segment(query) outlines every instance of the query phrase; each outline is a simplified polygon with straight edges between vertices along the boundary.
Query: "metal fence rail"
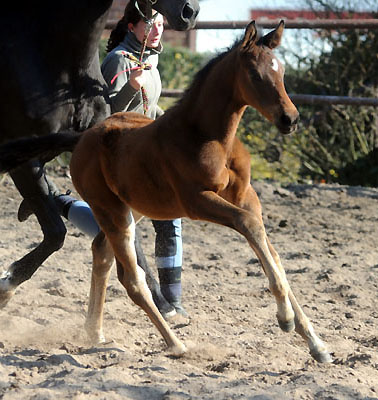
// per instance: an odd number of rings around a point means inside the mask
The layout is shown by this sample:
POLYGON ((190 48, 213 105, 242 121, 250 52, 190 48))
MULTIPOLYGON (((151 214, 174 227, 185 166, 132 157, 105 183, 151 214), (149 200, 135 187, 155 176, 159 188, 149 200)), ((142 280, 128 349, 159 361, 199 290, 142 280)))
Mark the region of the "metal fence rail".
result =
MULTIPOLYGON (((302 19, 286 20, 285 21, 285 28, 292 29, 373 29, 378 29, 378 19, 324 19, 306 20, 302 19)), ((289 96, 295 104, 335 104, 359 106, 369 106, 378 107, 378 98, 335 96, 325 96, 305 94, 293 94, 289 96)), ((244 29, 250 21, 198 21, 194 29, 244 29)), ((280 20, 264 19, 259 19, 255 21, 261 28, 275 28, 280 20)), ((162 97, 173 97, 177 98, 181 96, 184 91, 180 89, 162 89, 162 97)), ((105 29, 111 29, 115 27, 117 21, 108 21, 105 29)), ((169 24, 164 27, 170 29, 169 24)))
MULTIPOLYGON (((305 20, 303 19, 287 20, 283 17, 285 21, 285 28, 292 29, 378 29, 378 19, 327 19, 305 20)), ((246 21, 198 21, 194 29, 198 30, 199 29, 244 29, 250 21, 244 20, 246 21)), ((263 28, 275 28, 279 22, 279 20, 267 19, 259 19, 255 21, 257 25, 263 28)), ((113 29, 116 25, 117 21, 108 21, 105 29, 113 29)), ((165 29, 171 29, 169 25, 165 25, 165 29)))
MULTIPOLYGON (((285 20, 285 28, 294 29, 378 29, 378 19, 349 20, 345 19, 328 19, 306 20, 297 19, 295 20, 285 20)), ((335 96, 331 96, 303 94, 291 94, 290 97, 295 104, 334 104, 358 106, 369 106, 378 107, 378 98, 335 96)), ((195 29, 244 29, 250 21, 199 21, 196 25, 195 29)), ((260 19, 255 22, 262 28, 275 28, 280 20, 260 19)), ((184 91, 176 90, 163 89, 162 97, 180 97, 184 91)))
MULTIPOLYGON (((285 28, 288 29, 378 29, 378 19, 351 20, 343 19, 327 19, 305 20, 300 19, 288 20, 281 18, 285 20, 285 28)), ((198 21, 194 29, 244 29, 250 21, 198 21)), ((263 19, 259 19, 255 21, 257 25, 263 28, 275 28, 281 20, 263 19)))
MULTIPOLYGON (((289 94, 289 96, 293 102, 298 105, 303 104, 339 104, 343 105, 364 106, 369 106, 378 107, 378 98, 355 97, 339 96, 333 96, 301 94, 289 94)), ((176 98, 180 98, 185 91, 181 89, 163 89, 160 97, 176 98)))

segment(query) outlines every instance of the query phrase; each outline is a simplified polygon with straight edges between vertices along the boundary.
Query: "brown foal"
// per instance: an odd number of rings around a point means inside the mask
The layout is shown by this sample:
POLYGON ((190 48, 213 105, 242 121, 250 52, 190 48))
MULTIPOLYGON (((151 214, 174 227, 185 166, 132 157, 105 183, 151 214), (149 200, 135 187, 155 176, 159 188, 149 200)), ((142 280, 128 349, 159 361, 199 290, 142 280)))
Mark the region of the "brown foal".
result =
MULTIPOLYGON (((249 24, 241 41, 214 59, 198 73, 193 83, 178 103, 155 121, 135 113, 117 113, 82 134, 64 133, 27 141, 22 145, 36 156, 56 155, 65 150, 72 150, 71 173, 74 185, 84 200, 89 203, 102 230, 92 243, 93 267, 89 308, 85 329, 96 343, 104 340, 102 327, 104 300, 111 266, 115 257, 119 279, 133 301, 143 309, 161 333, 172 352, 180 354, 186 351, 185 345, 176 337, 160 314, 147 287, 143 271, 137 264, 134 244, 135 224, 142 216, 165 220, 182 217, 213 222, 232 228, 245 237, 259 259, 269 282, 269 288, 277 302, 277 319, 282 330, 288 332, 294 329, 307 341, 311 355, 320 362, 328 362, 332 359, 324 344, 317 336, 309 321, 292 293, 279 257, 268 238, 264 227, 260 202, 250 183, 250 155, 235 135, 240 120, 245 109, 249 105, 255 108, 277 127, 284 134, 293 132, 297 127, 298 112, 286 93, 283 80, 284 70, 271 50, 279 45, 285 24, 281 21, 277 28, 259 39, 254 22, 249 24)), ((27 150, 18 151, 3 148, 4 161, 0 158, 0 167, 5 169, 5 157, 11 153, 20 156, 27 150)))
POLYGON ((144 310, 161 333, 170 349, 176 353, 186 352, 185 345, 174 335, 154 304, 145 282, 144 273, 137 264, 134 243, 135 222, 143 215, 156 219, 170 219, 185 217, 196 220, 205 220, 233 228, 245 237, 259 259, 269 282, 270 290, 277 302, 277 318, 280 326, 286 333, 294 329, 307 341, 312 357, 323 362, 332 360, 324 344, 316 335, 308 319, 298 304, 291 290, 279 257, 266 235, 263 222, 260 202, 250 183, 250 155, 235 135, 240 120, 247 105, 254 107, 283 133, 291 133, 297 128, 298 112, 286 93, 283 80, 284 70, 272 51, 280 42, 284 27, 283 20, 276 29, 259 39, 254 22, 249 24, 241 41, 209 63, 196 77, 193 83, 179 102, 155 122, 135 113, 117 113, 93 128, 85 132, 74 151, 71 164, 71 173, 74 185, 84 200, 89 203, 103 232, 93 242, 93 268, 89 310, 86 329, 94 341, 104 341, 102 330, 103 309, 107 282, 114 255, 116 259, 118 276, 132 300, 144 310))

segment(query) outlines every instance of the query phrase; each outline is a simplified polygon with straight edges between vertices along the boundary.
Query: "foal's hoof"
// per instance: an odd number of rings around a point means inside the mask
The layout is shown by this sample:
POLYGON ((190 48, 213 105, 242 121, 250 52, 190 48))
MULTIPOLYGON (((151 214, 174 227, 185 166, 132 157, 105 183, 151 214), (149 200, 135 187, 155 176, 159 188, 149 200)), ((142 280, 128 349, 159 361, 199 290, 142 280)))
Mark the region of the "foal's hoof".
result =
POLYGON ((329 363, 333 362, 333 360, 329 352, 327 351, 319 351, 321 352, 314 351, 310 351, 311 356, 318 362, 321 363, 329 363))
POLYGON ((105 336, 103 335, 102 331, 98 331, 94 329, 89 325, 85 324, 84 327, 88 337, 89 342, 93 345, 105 344, 106 342, 105 336))
POLYGON ((187 351, 187 349, 185 345, 182 343, 180 342, 176 344, 168 347, 168 351, 170 354, 171 355, 175 357, 180 357, 184 355, 187 351))
POLYGON ((88 339, 90 344, 94 346, 107 344, 108 342, 105 337, 106 336, 100 335, 89 335, 88 333, 88 339))
POLYGON ((288 333, 293 331, 295 327, 295 325, 294 320, 286 321, 282 321, 278 319, 279 327, 280 325, 281 330, 288 333))

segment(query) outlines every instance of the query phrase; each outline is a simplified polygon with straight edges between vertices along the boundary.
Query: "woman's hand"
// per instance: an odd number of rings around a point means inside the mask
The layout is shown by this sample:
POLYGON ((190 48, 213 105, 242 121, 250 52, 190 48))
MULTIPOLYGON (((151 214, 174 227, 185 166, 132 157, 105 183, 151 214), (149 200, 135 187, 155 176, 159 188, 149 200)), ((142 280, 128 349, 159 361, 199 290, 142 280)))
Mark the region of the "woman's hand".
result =
POLYGON ((140 90, 143 86, 144 85, 146 80, 144 72, 144 70, 140 69, 141 70, 136 70, 131 72, 129 78, 130 85, 136 90, 140 90))

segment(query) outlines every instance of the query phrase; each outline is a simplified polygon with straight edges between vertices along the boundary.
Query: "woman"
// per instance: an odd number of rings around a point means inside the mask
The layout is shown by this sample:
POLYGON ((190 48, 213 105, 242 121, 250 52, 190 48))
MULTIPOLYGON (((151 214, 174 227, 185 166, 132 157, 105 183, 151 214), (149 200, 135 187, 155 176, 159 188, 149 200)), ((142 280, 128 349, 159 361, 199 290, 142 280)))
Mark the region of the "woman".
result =
MULTIPOLYGON (((111 102, 112 113, 122 111, 131 111, 144 113, 153 120, 164 113, 157 104, 161 93, 161 81, 159 72, 157 68, 159 55, 162 51, 161 38, 163 31, 163 16, 158 13, 154 15, 151 29, 147 38, 146 47, 141 59, 142 42, 144 42, 146 24, 134 2, 129 2, 125 9, 124 15, 110 35, 107 48, 108 54, 104 60, 101 69, 104 77, 109 87, 109 94, 111 102), (150 64, 150 69, 136 69, 138 64, 130 59, 130 55, 143 63, 150 64), (145 105, 143 96, 148 101, 145 105)), ((155 253, 155 258, 158 269, 160 285, 162 293, 169 303, 173 305, 178 313, 188 316, 181 303, 181 278, 182 254, 181 219, 168 221, 152 221, 156 232, 155 253)))
POLYGON ((111 102, 112 113, 126 111, 144 112, 143 106, 142 87, 144 88, 147 97, 148 105, 146 115, 154 120, 164 112, 157 106, 161 91, 161 84, 160 75, 157 69, 158 57, 162 50, 162 46, 160 41, 163 31, 163 16, 157 13, 152 17, 154 18, 150 33, 147 38, 146 47, 141 61, 149 65, 152 69, 137 69, 137 64, 126 56, 131 55, 140 61, 142 44, 144 40, 146 24, 132 1, 126 7, 124 15, 110 35, 107 48, 108 54, 104 60, 101 69, 104 77, 109 87, 109 94, 111 102))

